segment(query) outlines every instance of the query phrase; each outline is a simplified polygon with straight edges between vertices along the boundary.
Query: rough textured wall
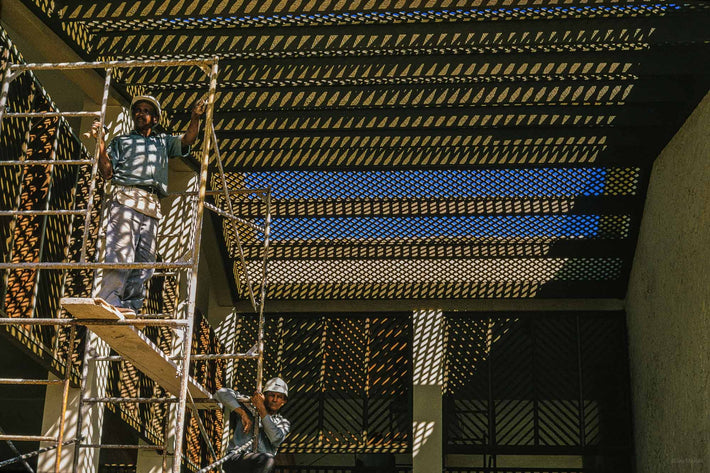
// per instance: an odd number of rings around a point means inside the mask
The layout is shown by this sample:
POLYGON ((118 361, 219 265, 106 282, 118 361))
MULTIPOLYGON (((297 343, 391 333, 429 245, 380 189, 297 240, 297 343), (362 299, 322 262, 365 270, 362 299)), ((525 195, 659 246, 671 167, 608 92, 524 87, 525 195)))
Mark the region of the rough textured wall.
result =
POLYGON ((638 472, 689 473, 710 472, 710 149, 710 94, 708 94, 659 157, 654 166, 627 298, 636 452, 638 472))

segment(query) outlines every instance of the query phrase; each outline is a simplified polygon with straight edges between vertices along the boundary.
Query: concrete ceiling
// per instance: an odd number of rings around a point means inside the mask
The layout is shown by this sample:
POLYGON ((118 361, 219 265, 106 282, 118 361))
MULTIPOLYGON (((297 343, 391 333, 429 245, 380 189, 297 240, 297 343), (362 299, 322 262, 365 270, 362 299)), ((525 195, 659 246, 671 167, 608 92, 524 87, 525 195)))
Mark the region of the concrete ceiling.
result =
MULTIPOLYGON (((220 71, 214 125, 230 186, 272 189, 273 204, 272 249, 267 297, 275 302, 365 300, 370 301, 558 299, 624 298, 653 160, 708 89, 710 69, 710 6, 703 1, 669 2, 581 0, 545 2, 544 8, 526 0, 351 2, 261 2, 111 1, 98 4, 70 0, 59 2, 24 0, 24 4, 83 60, 174 59, 218 56, 220 71)), ((185 129, 191 103, 207 91, 198 68, 136 69, 117 76, 116 89, 127 97, 138 90, 161 98, 174 130, 185 129)), ((229 272, 237 262, 233 231, 220 221, 216 225, 229 272)), ((239 214, 259 219, 260 207, 254 201, 234 199, 239 214)), ((243 236, 246 255, 257 267, 259 235, 243 236)), ((242 300, 246 293, 234 284, 234 297, 242 300)))

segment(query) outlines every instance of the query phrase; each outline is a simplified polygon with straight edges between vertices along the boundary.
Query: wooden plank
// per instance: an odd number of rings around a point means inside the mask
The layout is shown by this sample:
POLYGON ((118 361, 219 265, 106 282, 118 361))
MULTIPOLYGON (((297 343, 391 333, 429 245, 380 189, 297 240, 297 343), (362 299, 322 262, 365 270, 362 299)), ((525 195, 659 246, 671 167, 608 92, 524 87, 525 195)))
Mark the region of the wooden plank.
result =
MULTIPOLYGON (((177 375, 178 369, 177 364, 166 356, 156 345, 134 326, 126 325, 89 325, 91 330, 101 338, 114 350, 130 362, 139 370, 148 376, 173 395, 179 396, 180 388, 180 379, 177 375)), ((126 320, 125 316, 114 307, 99 298, 62 298, 60 303, 74 318, 81 320, 104 320, 117 321, 126 320)), ((189 376, 188 389, 193 398, 211 398, 211 394, 189 376)), ((210 407, 209 403, 198 407, 210 407)))

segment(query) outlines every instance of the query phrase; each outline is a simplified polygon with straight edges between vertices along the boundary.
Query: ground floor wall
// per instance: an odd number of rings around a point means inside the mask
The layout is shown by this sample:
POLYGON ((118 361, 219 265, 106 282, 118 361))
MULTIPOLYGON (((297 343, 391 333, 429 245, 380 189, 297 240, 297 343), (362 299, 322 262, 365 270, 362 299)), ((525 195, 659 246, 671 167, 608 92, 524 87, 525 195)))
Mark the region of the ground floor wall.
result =
POLYGON ((710 469, 710 358, 708 351, 710 340, 710 215, 710 94, 701 103, 657 159, 653 168, 627 300, 637 471, 646 473, 705 472, 710 469))

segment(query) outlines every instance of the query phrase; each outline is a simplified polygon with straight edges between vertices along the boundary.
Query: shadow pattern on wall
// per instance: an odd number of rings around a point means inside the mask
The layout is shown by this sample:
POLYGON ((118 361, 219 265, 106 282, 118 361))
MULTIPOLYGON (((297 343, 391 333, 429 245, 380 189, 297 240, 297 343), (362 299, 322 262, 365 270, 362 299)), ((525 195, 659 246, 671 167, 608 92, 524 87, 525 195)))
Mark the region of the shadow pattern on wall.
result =
POLYGON ((445 445, 446 453, 477 454, 494 463, 497 455, 572 455, 582 457, 586 471, 631 472, 632 444, 628 359, 624 313, 494 313, 490 314, 446 313, 446 339, 444 409, 445 445))
MULTIPOLYGON (((283 410, 284 416, 291 422, 292 430, 279 451, 283 453, 403 453, 411 452, 411 325, 409 314, 388 313, 366 314, 311 314, 266 315, 265 379, 275 376, 282 377, 289 385, 289 401, 283 410)), ((231 332, 232 340, 221 340, 225 347, 234 342, 238 351, 247 352, 256 337, 256 317, 241 315, 229 323, 237 323, 231 332)), ((239 361, 235 370, 237 374, 235 389, 243 393, 252 393, 256 371, 253 363, 239 361)))

